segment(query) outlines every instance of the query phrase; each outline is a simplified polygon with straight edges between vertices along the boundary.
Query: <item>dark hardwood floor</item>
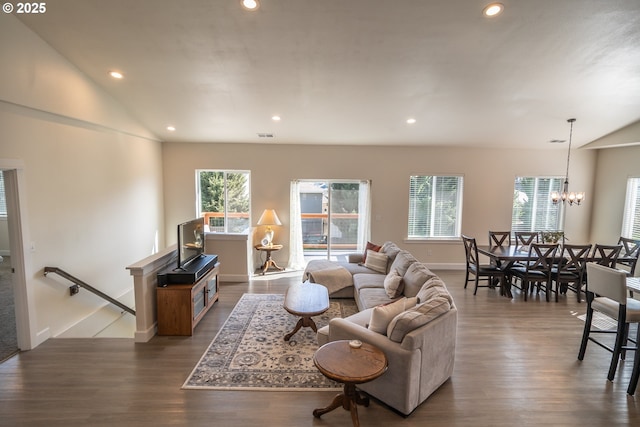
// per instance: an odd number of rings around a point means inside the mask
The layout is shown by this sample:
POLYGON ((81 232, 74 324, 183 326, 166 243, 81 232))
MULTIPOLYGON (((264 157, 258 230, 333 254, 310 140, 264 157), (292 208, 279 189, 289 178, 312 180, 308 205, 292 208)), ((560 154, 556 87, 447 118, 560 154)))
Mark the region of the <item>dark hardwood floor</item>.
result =
MULTIPOLYGON (((157 426, 161 425, 218 426, 351 426, 350 416, 345 410, 336 410, 316 420, 312 415, 313 409, 328 405, 336 392, 281 392, 181 390, 181 386, 243 293, 283 293, 292 279, 277 279, 240 284, 222 283, 220 299, 197 328, 194 337, 156 337, 148 343, 135 343, 126 339, 51 339, 31 351, 21 353, 0 365, 0 426, 74 426, 83 425, 157 426)), ((578 304, 573 293, 561 297, 559 303, 546 303, 542 294, 525 302, 517 290, 512 301, 500 296, 497 290, 482 288, 475 297, 472 286, 463 290, 463 272, 440 271, 459 308, 458 342, 454 375, 409 417, 402 417, 373 399, 369 408, 358 408, 362 426, 539 426, 543 425, 568 426, 640 425, 640 391, 634 397, 626 394, 633 358, 631 354, 620 366, 614 382, 605 380, 611 354, 593 344, 589 346, 583 363, 576 359, 583 323, 576 316, 585 312, 585 303, 578 304)))

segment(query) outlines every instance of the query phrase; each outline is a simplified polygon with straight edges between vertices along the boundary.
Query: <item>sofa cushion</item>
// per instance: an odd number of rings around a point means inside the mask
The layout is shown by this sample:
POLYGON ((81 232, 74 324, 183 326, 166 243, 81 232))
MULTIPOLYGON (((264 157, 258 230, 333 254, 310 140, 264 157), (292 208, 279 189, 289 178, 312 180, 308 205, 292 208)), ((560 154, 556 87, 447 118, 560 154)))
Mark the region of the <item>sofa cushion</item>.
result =
POLYGON ((359 309, 362 310, 373 307, 390 302, 390 299, 386 293, 384 287, 379 287, 377 288, 363 288, 356 292, 355 296, 356 298, 356 303, 359 309))
POLYGON ((358 290, 365 288, 384 288, 384 281, 387 276, 376 273, 372 273, 370 269, 368 274, 364 274, 360 273, 353 276, 354 288, 358 290))
POLYGON ((448 299, 443 296, 437 296, 427 301, 400 313, 392 319, 387 328, 387 335, 390 340, 396 342, 402 342, 406 334, 415 329, 428 323, 434 319, 447 312, 451 309, 451 305, 448 299))
POLYGON ((404 276, 407 270, 412 263, 417 262, 417 259, 409 252, 405 250, 400 250, 395 257, 395 258, 389 268, 389 272, 396 269, 401 276, 404 276))
POLYGON ((387 294, 390 298, 397 298, 401 296, 404 287, 403 282, 403 276, 399 273, 397 269, 393 269, 385 276, 384 283, 384 287, 387 294))
POLYGON ((395 259, 396 255, 399 253, 401 249, 394 243, 390 241, 386 241, 382 246, 379 252, 384 253, 388 256, 392 263, 395 259))
POLYGON ((453 300, 444 282, 438 277, 434 277, 427 280, 424 284, 420 290, 417 295, 420 304, 421 303, 425 302, 437 296, 441 296, 446 298, 450 304, 453 304, 453 300))
POLYGON ((364 266, 370 269, 383 274, 387 273, 388 258, 386 254, 368 250, 367 255, 364 266))
POLYGON ((344 262, 336 262, 341 266, 343 267, 347 270, 353 275, 364 273, 373 274, 377 275, 380 274, 368 268, 363 264, 352 263, 344 262))
POLYGON ((374 307, 371 313, 368 329, 381 334, 386 335, 389 323, 399 314, 404 311, 415 306, 417 302, 417 297, 409 298, 404 297, 389 303, 374 307))
POLYGON ((408 297, 416 296, 424 283, 428 280, 437 276, 432 272, 423 264, 419 262, 411 264, 404 275, 403 279, 404 285, 404 295, 408 297))

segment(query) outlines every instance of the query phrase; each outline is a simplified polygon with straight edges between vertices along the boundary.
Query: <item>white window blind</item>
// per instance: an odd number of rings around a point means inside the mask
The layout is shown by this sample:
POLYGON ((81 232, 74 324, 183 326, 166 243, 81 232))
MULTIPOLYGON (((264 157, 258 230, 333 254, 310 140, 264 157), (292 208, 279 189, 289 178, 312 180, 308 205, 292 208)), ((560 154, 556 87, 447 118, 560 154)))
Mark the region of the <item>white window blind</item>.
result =
POLYGON ((633 178, 629 178, 627 182, 627 188, 621 236, 627 238, 640 239, 640 178, 637 177, 633 178))
POLYGON ((408 233, 408 239, 433 238, 451 238, 460 236, 463 183, 463 176, 410 176, 410 183, 408 233))
POLYGON ((560 209, 564 208, 560 205, 554 205, 551 199, 550 195, 552 191, 562 191, 562 186, 565 178, 560 177, 516 177, 514 187, 514 194, 512 214, 512 224, 511 229, 513 232, 517 231, 530 232, 550 230, 560 230, 561 226, 560 221, 560 209))
POLYGON ((4 179, 4 175, 2 171, 0 171, 0 217, 6 217, 7 215, 6 199, 5 192, 4 179))

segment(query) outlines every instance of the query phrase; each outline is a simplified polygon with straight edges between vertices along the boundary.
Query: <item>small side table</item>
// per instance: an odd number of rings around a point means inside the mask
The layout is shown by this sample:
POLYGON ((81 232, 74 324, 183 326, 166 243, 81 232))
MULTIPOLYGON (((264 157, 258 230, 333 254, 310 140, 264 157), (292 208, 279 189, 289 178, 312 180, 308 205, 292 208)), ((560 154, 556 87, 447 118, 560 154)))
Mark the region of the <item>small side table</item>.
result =
POLYGON ((284 268, 279 267, 272 258, 270 254, 274 251, 277 251, 283 248, 283 245, 266 245, 268 246, 260 245, 256 245, 255 248, 257 250, 266 252, 266 259, 264 263, 261 268, 262 270, 262 276, 266 273, 270 267, 274 267, 276 269, 280 271, 284 271, 284 268))
POLYGON ((341 406, 350 413, 354 427, 360 427, 357 410, 357 404, 369 406, 369 398, 361 395, 356 389, 356 385, 374 380, 380 376, 386 371, 388 364, 386 357, 380 349, 372 345, 363 342, 360 348, 352 348, 347 340, 341 340, 327 343, 317 350, 314 356, 314 363, 321 373, 328 378, 344 384, 343 392, 335 397, 329 406, 313 410, 313 415, 317 418, 341 406))

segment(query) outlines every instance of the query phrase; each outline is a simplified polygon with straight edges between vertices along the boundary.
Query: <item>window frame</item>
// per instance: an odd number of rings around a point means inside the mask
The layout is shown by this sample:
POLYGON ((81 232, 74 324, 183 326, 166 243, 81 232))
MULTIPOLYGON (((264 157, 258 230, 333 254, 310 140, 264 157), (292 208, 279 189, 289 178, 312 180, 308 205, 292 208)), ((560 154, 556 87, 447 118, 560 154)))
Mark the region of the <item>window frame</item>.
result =
MULTIPOLYGON (((563 176, 544 176, 518 175, 514 178, 511 229, 512 232, 520 231, 525 232, 556 231, 564 231, 564 211, 566 208, 562 202, 554 205, 551 199, 551 191, 562 191, 565 179, 567 179, 563 176), (541 227, 537 226, 536 221, 530 221, 529 227, 525 229, 518 226, 514 221, 516 212, 516 194, 518 190, 518 181, 524 179, 535 179, 534 188, 540 188, 539 180, 554 180, 549 186, 548 191, 537 192, 533 195, 539 198, 543 197, 547 200, 546 207, 547 205, 546 215, 555 214, 556 216, 555 227, 541 227), (558 210, 553 214, 552 209, 558 210), (557 188, 553 185, 556 184, 557 188)), ((533 211, 529 218, 535 218, 537 214, 537 208, 533 205, 533 211)))
POLYGON ((0 218, 7 218, 8 216, 6 198, 6 189, 4 179, 4 173, 1 169, 0 172, 0 218))
POLYGON ((635 239, 640 239, 640 177, 633 176, 628 178, 625 199, 625 203, 623 211, 623 218, 621 230, 621 237, 635 239))
MULTIPOLYGON (((196 193, 196 204, 195 208, 197 217, 206 216, 206 212, 203 212, 202 207, 201 182, 201 172, 207 172, 220 173, 224 174, 224 204, 223 221, 224 219, 223 231, 207 230, 210 232, 221 234, 249 234, 251 231, 252 218, 251 213, 251 170, 220 169, 195 169, 196 193), (229 203, 227 203, 228 192, 227 177, 230 174, 244 174, 247 178, 246 184, 247 188, 248 204, 248 211, 247 226, 244 232, 240 232, 228 231, 231 224, 230 217, 228 210, 229 203)), ((205 229, 209 228, 209 223, 205 220, 205 229)))
MULTIPOLYGON (((409 176, 409 192, 407 224, 407 235, 406 240, 410 242, 431 241, 441 241, 458 240, 461 238, 463 206, 464 182, 464 174, 413 174, 409 176), (454 231, 452 235, 435 235, 436 217, 429 218, 429 232, 422 235, 411 231, 416 228, 415 219, 421 212, 414 212, 419 201, 413 199, 414 187, 413 181, 417 178, 436 178, 452 178, 456 178, 455 211, 455 215, 453 227, 454 231)), ((441 202, 437 197, 438 187, 436 182, 431 191, 431 209, 436 208, 436 205, 441 202)))

